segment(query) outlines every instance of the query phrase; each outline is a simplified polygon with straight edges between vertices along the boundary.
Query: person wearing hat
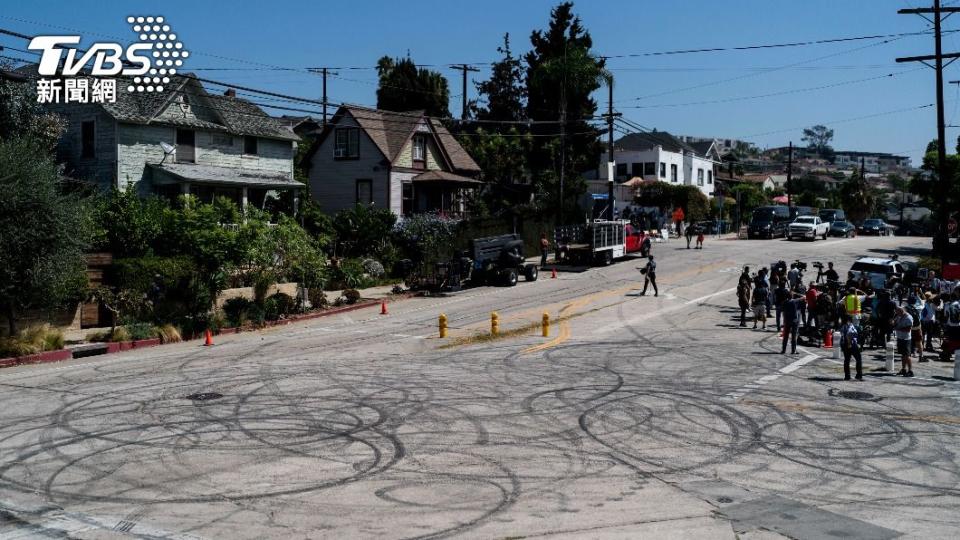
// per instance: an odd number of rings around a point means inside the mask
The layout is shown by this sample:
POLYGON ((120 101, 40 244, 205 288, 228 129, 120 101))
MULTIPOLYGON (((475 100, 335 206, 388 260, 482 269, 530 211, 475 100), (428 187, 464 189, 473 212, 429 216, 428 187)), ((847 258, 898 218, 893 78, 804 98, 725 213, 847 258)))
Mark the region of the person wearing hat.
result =
POLYGON ((649 255, 647 265, 640 271, 645 275, 644 286, 640 296, 645 296, 648 284, 652 284, 654 291, 654 297, 658 296, 658 290, 656 282, 656 265, 653 255, 649 255))

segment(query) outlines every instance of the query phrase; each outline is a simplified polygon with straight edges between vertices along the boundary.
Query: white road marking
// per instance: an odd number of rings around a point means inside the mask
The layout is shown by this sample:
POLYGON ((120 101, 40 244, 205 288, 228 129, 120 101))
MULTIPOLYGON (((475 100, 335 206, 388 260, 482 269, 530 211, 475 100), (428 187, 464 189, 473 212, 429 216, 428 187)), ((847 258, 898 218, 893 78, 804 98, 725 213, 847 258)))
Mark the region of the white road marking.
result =
POLYGON ((697 304, 714 297, 736 291, 736 287, 720 291, 698 298, 691 300, 686 302, 685 305, 697 304))
POLYGON ((759 389, 760 385, 764 385, 774 381, 785 375, 795 372, 804 366, 820 358, 817 354, 813 353, 802 347, 798 347, 798 350, 806 354, 803 358, 797 360, 781 368, 774 373, 769 374, 759 378, 751 383, 746 384, 734 391, 727 394, 725 397, 733 400, 737 400, 744 395, 755 389, 759 389))

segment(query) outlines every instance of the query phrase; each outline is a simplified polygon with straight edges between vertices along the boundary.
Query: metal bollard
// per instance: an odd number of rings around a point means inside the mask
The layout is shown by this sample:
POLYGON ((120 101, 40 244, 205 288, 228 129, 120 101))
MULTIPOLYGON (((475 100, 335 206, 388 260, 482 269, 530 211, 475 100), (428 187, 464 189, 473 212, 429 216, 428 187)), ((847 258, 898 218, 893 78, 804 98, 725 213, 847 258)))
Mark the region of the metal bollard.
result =
POLYGON ((834 331, 832 335, 833 353, 833 359, 841 359, 841 335, 839 331, 834 331))
POLYGON ((960 349, 957 349, 954 353, 954 370, 953 375, 955 380, 960 381, 960 349))
POLYGON ((441 313, 438 320, 439 332, 439 338, 447 338, 447 318, 445 314, 441 313))
POLYGON ((550 317, 548 313, 544 312, 542 316, 542 337, 549 337, 550 321, 550 317))
POLYGON ((499 315, 495 312, 491 312, 491 335, 496 336, 499 334, 499 315))
POLYGON ((892 342, 888 342, 885 347, 886 351, 885 353, 886 357, 885 359, 886 361, 885 367, 886 371, 893 372, 895 368, 894 365, 894 358, 895 346, 892 342))

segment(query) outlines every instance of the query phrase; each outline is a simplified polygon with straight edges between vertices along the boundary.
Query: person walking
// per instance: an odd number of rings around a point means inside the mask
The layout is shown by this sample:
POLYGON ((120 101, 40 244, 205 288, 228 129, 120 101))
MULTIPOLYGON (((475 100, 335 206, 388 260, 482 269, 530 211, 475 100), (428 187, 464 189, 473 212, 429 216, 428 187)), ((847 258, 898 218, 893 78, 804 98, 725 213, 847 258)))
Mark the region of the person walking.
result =
POLYGON ((856 380, 862 381, 862 358, 860 348, 858 330, 852 319, 849 315, 843 315, 843 324, 840 330, 841 338, 841 347, 844 357, 844 368, 845 380, 851 380, 850 373, 850 361, 852 356, 855 360, 856 380))
POLYGON ((541 257, 540 266, 542 267, 546 266, 547 262, 548 252, 550 245, 546 232, 542 232, 540 238, 540 245, 541 257))
POLYGON ((656 282, 656 265, 653 255, 649 255, 647 265, 640 271, 645 275, 644 286, 640 296, 644 296, 646 293, 648 284, 652 284, 655 295, 653 296, 658 297, 658 290, 656 282))
POLYGON ((893 322, 893 327, 896 337, 896 345, 897 351, 901 356, 901 369, 899 375, 907 377, 913 377, 911 356, 910 355, 910 343, 913 321, 911 317, 902 306, 897 306, 895 310, 896 315, 893 322))
POLYGON ((797 338, 800 322, 800 306, 803 301, 803 297, 793 292, 790 298, 782 305, 783 321, 783 333, 781 354, 786 354, 787 345, 789 340, 791 347, 791 354, 796 354, 797 338))
POLYGON ((704 235, 704 228, 701 226, 697 226, 697 230, 696 249, 703 249, 704 235))
POLYGON ((687 246, 687 249, 691 249, 691 242, 693 238, 694 232, 694 227, 689 225, 686 229, 685 233, 685 237, 687 246))

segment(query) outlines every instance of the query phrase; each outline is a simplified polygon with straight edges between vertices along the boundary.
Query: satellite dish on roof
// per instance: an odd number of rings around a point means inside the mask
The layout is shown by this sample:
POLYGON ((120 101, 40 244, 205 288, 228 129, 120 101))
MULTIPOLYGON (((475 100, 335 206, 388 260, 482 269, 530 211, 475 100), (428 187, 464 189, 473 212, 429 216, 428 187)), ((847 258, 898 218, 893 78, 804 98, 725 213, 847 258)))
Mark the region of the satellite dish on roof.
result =
POLYGON ((174 153, 176 149, 176 146, 162 141, 161 140, 160 145, 164 153, 164 157, 162 159, 160 163, 162 165, 166 158, 168 156, 174 153))

